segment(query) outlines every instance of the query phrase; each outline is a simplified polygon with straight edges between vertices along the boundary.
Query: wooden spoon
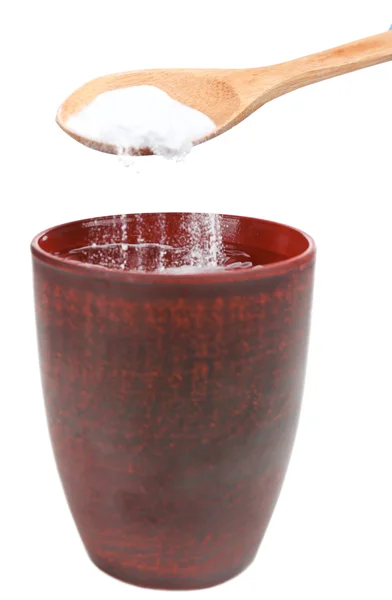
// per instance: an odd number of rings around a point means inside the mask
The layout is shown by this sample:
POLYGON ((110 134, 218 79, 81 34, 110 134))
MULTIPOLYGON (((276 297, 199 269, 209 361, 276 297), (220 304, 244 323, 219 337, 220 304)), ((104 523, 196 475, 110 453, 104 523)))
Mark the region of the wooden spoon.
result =
MULTIPOLYGON (((58 110, 56 121, 63 130, 78 141, 101 152, 116 153, 118 149, 113 145, 81 137, 67 128, 67 121, 70 116, 78 112, 100 94, 114 89, 142 85, 153 85, 167 92, 172 98, 200 111, 210 117, 216 125, 216 130, 208 136, 194 141, 195 145, 204 142, 225 132, 243 120, 267 102, 301 87, 356 70, 392 60, 392 30, 383 33, 312 55, 269 67, 245 69, 167 69, 127 72, 99 77, 84 85, 68 97, 58 110)), ((137 153, 150 154, 149 148, 137 153)))

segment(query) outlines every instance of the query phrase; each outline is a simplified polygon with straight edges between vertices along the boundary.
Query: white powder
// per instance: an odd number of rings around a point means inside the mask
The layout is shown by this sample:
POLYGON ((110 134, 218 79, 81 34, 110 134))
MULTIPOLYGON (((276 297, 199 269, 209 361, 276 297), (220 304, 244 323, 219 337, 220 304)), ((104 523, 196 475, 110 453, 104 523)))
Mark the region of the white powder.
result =
MULTIPOLYGON (((130 155, 148 147, 153 153, 169 158, 182 158, 191 150, 193 142, 213 132, 217 128, 212 120, 204 114, 171 98, 168 94, 156 87, 144 85, 118 89, 106 92, 98 96, 78 113, 69 118, 66 124, 70 130, 79 135, 99 143, 107 143, 115 146, 119 157, 125 165, 129 165, 130 155)), ((107 252, 102 245, 98 253, 95 249, 92 254, 92 261, 102 260, 110 266, 119 263, 121 269, 134 268, 139 270, 150 269, 153 263, 158 271, 165 270, 167 266, 195 269, 210 269, 224 265, 225 257, 219 216, 212 214, 194 214, 186 216, 182 224, 184 228, 185 247, 181 257, 171 257, 169 248, 166 244, 166 223, 165 214, 160 214, 158 221, 159 250, 156 259, 157 248, 151 249, 151 244, 145 244, 143 237, 143 215, 136 215, 136 226, 137 242, 136 246, 127 244, 128 231, 126 214, 120 217, 120 245, 113 246, 117 224, 114 220, 113 239, 103 241, 108 244, 107 252)))
POLYGON ((153 86, 144 85, 117 89, 106 92, 98 96, 78 113, 70 117, 66 124, 69 129, 78 135, 98 142, 116 145, 119 155, 148 148, 154 153, 169 158, 181 158, 191 150, 193 142, 213 132, 217 128, 212 120, 204 114, 173 99, 161 89, 153 86))

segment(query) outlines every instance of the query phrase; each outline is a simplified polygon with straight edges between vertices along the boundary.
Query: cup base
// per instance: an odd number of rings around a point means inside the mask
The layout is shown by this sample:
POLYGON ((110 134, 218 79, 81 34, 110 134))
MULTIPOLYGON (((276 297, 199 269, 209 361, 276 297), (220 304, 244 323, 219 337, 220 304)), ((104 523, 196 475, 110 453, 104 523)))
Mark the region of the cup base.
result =
POLYGON ((190 591, 211 588, 225 583, 235 578, 243 573, 252 563, 256 555, 254 552, 254 555, 239 567, 237 567, 224 575, 206 577, 201 574, 200 577, 190 578, 179 573, 175 575, 160 576, 156 573, 144 573, 140 570, 128 568, 124 568, 108 563, 100 557, 89 555, 92 562, 96 567, 107 575, 124 583, 147 589, 153 589, 165 591, 190 591))

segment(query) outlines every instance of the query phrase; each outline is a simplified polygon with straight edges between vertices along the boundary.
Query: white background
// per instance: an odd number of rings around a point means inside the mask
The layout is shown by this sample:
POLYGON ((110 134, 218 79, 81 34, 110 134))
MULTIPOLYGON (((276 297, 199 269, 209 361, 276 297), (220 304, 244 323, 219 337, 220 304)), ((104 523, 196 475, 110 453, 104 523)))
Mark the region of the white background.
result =
POLYGON ((184 165, 148 163, 140 176, 120 166, 115 158, 89 150, 65 135, 54 123, 56 109, 69 93, 89 79, 111 72, 156 67, 249 67, 276 63, 384 31, 392 21, 391 1, 330 0, 326 3, 298 0, 230 2, 226 0, 88 1, 84 0, 5 2, 0 15, 3 92, 1 96, 1 333, 1 478, 2 482, 0 550, 1 556, 0 594, 2 598, 111 599, 160 597, 158 592, 130 587, 104 575, 89 562, 70 516, 56 470, 46 427, 37 360, 29 247, 30 239, 41 229, 69 220, 112 213, 167 210, 214 211, 263 217, 294 225, 313 235, 319 248, 311 343, 303 410, 295 448, 284 488, 256 561, 244 574, 223 586, 193 594, 209 598, 224 598, 240 594, 252 599, 388 599, 392 598, 391 567, 392 524, 391 353, 391 151, 392 63, 388 63, 305 88, 270 103, 227 134, 195 149, 184 165))

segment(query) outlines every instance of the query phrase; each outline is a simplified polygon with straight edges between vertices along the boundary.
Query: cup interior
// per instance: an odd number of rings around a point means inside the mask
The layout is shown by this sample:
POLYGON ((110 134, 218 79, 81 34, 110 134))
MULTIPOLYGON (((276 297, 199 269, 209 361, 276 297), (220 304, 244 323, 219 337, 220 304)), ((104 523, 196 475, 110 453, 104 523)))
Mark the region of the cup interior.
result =
POLYGON ((174 265, 176 282, 180 284, 179 276, 195 280, 216 277, 220 279, 252 279, 271 275, 288 270, 310 260, 315 248, 312 238, 299 230, 274 222, 241 216, 221 215, 221 229, 225 256, 231 264, 218 270, 187 268, 188 262, 182 263, 181 254, 189 245, 193 222, 191 213, 143 213, 95 218, 59 225, 36 236, 32 243, 32 252, 35 257, 62 269, 76 271, 86 275, 100 275, 125 278, 129 281, 149 276, 155 281, 164 275, 170 279, 174 265), (234 263, 239 255, 249 265, 260 268, 239 268, 234 263), (157 269, 163 254, 165 263, 163 270, 157 269), (137 247, 137 252, 130 248, 123 252, 123 244, 137 247), (162 249, 162 232, 164 232, 164 248, 162 249), (140 251, 142 256, 143 266, 140 266, 140 251), (124 263, 124 254, 128 262, 124 263))
MULTIPOLYGON (((124 241, 135 245, 141 237, 145 243, 157 243, 161 242, 162 220, 162 213, 147 213, 139 215, 114 216, 91 219, 64 224, 53 228, 38 236, 34 242, 44 252, 57 256, 66 254, 70 251, 90 245, 93 239, 96 244, 120 243, 124 241)), ((296 257, 302 254, 310 247, 310 237, 298 230, 278 223, 253 218, 227 215, 222 215, 222 234, 225 247, 237 246, 246 248, 256 264, 267 264, 296 257)), ((186 242, 187 230, 186 221, 190 214, 186 213, 163 213, 165 236, 165 244, 175 247, 182 247, 186 242)))

